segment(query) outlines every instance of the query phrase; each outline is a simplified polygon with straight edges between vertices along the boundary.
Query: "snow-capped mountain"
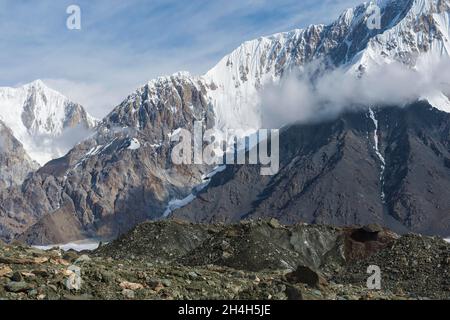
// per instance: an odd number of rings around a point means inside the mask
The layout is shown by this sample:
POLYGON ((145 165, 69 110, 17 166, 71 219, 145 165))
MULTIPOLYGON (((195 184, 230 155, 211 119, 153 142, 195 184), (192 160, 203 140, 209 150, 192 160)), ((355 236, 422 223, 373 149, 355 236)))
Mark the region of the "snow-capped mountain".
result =
POLYGON ((29 84, 16 88, 4 87, 0 88, 0 120, 4 122, 12 131, 14 135, 23 145, 27 153, 36 161, 42 165, 50 160, 61 156, 70 149, 73 145, 65 146, 62 135, 64 134, 65 130, 81 126, 80 128, 92 128, 95 124, 95 120, 79 105, 70 101, 66 97, 54 90, 46 86, 40 79, 29 84))
MULTIPOLYGON (((0 195, 0 212, 16 212, 31 218, 24 223, 9 223, 1 236, 5 238, 24 231, 34 222, 35 226, 25 238, 33 242, 75 240, 42 238, 43 234, 50 237, 57 221, 70 222, 77 235, 113 237, 144 220, 162 217, 172 202, 191 196, 193 189, 204 184, 203 175, 214 169, 197 166, 175 166, 170 160, 172 146, 168 139, 180 128, 192 130, 193 120, 203 120, 206 127, 235 128, 252 131, 261 127, 261 93, 266 85, 279 83, 290 71, 301 72, 312 64, 324 73, 339 67, 358 78, 370 72, 374 66, 398 62, 413 70, 420 67, 417 62, 422 57, 447 59, 449 55, 449 0, 383 0, 364 4, 346 11, 329 25, 315 25, 246 42, 222 60, 204 76, 194 77, 184 72, 156 79, 137 89, 99 123, 94 134, 74 147, 67 155, 44 166, 11 195, 0 195), (367 23, 375 4, 381 8, 381 29, 369 29, 367 23)), ((424 212, 432 212, 434 222, 448 213, 439 196, 424 197, 407 189, 417 181, 445 185, 450 181, 445 174, 450 157, 445 150, 447 117, 430 109, 423 116, 419 107, 414 113, 376 112, 358 114, 356 122, 351 116, 337 120, 332 129, 327 125, 311 129, 299 128, 307 138, 293 138, 288 150, 287 163, 282 175, 264 180, 268 189, 277 184, 284 186, 273 196, 287 205, 308 186, 317 181, 317 187, 307 200, 318 217, 323 212, 323 223, 341 221, 336 216, 345 216, 346 223, 363 221, 349 205, 359 200, 361 210, 368 209, 354 186, 367 186, 375 217, 382 218, 386 209, 390 218, 406 223, 412 219, 424 220, 424 212), (408 167, 423 169, 426 162, 432 161, 439 174, 426 180, 426 172, 415 170, 407 171, 408 167), (369 157, 364 163, 369 174, 361 180, 355 170, 369 157), (334 208, 332 198, 340 198, 343 193, 346 200, 340 208, 334 208), (418 142, 410 159, 407 150, 398 147, 418 142), (422 162, 407 162, 422 154, 428 155, 422 162), (415 122, 422 117, 432 119, 423 126, 415 122), (345 174, 353 177, 359 182, 352 187, 345 174), (345 164, 345 171, 335 171, 334 164, 345 164), (423 203, 412 205, 411 193, 423 203), (327 199, 318 204, 317 194, 327 199), (287 170, 296 167, 301 174, 295 175, 295 170, 287 170), (413 123, 403 120, 413 116, 413 123), (339 172, 340 179, 336 179, 335 172, 339 172), (296 181, 304 176, 302 184, 296 181)), ((244 202, 240 199, 246 189, 262 193, 251 200, 268 194, 254 186, 262 178, 244 173, 242 184, 232 184, 222 209, 232 215, 246 210, 231 211, 244 202)), ((437 92, 434 106, 446 110, 447 95, 437 92)), ((430 230, 417 222, 415 230, 430 230)), ((218 180, 210 186, 219 188, 224 180, 218 180)), ((293 204, 290 219, 297 212, 293 204)), ((280 205, 279 215, 286 213, 280 205)), ((219 208, 211 208, 213 215, 219 208)))
MULTIPOLYGON (((260 128, 261 122, 259 90, 269 83, 277 83, 284 74, 293 70, 301 72, 303 67, 315 61, 321 61, 329 69, 339 67, 359 75, 369 72, 375 66, 399 62, 410 68, 427 68, 427 64, 418 66, 417 61, 422 57, 422 61, 430 61, 450 58, 450 0, 380 0, 363 3, 355 8, 347 9, 336 21, 329 25, 313 25, 306 28, 259 38, 245 43, 223 59, 203 77, 209 88, 208 96, 213 104, 219 128, 228 127, 248 130, 260 128), (368 27, 368 21, 373 14, 375 5, 381 9, 381 29, 372 29, 368 27)), ((448 97, 439 92, 426 96, 436 108, 450 112, 450 103, 448 97)))
MULTIPOLYGON (((249 132, 261 127, 262 117, 260 108, 261 92, 267 84, 276 84, 288 73, 292 71, 301 72, 306 67, 317 61, 317 68, 331 69, 340 67, 358 76, 368 72, 376 66, 399 62, 410 68, 427 68, 426 64, 418 65, 419 58, 424 57, 431 61, 450 57, 450 0, 378 0, 364 3, 354 8, 347 9, 330 25, 312 25, 304 29, 299 29, 258 38, 244 43, 224 58, 204 75, 198 77, 182 72, 152 80, 141 88, 137 89, 136 94, 144 90, 148 90, 148 102, 156 106, 161 93, 173 90, 171 78, 178 82, 189 81, 202 84, 206 97, 214 110, 217 129, 234 128, 249 132), (381 29, 369 29, 368 22, 376 5, 381 9, 381 29)), ((450 103, 446 95, 438 92, 430 96, 426 96, 436 108, 450 112, 450 103)), ((134 93, 126 100, 134 100, 134 93)))
POLYGON ((206 128, 210 128, 214 125, 213 116, 205 96, 206 89, 201 83, 184 74, 171 77, 162 77, 150 82, 129 96, 97 125, 93 134, 87 139, 79 143, 63 157, 53 160, 28 177, 22 185, 4 194, 0 193, 0 218, 4 212, 26 212, 29 219, 24 223, 8 223, 0 233, 1 238, 24 232, 31 224, 35 224, 26 237, 28 241, 36 243, 63 243, 84 235, 90 238, 89 234, 107 238, 116 236, 128 230, 140 222, 150 219, 158 219, 165 212, 168 202, 175 198, 183 198, 196 186, 202 183, 202 175, 208 172, 207 166, 175 166, 171 160, 172 147, 169 138, 182 128, 192 131, 194 120, 202 120, 206 128), (71 231, 55 233, 54 222, 62 229, 71 231))
MULTIPOLYGON (((296 29, 291 31, 258 38, 244 43, 224 58, 203 76, 192 76, 187 72, 180 72, 168 77, 152 80, 146 85, 136 91, 137 96, 144 90, 148 92, 147 103, 157 106, 159 102, 159 96, 171 91, 172 81, 181 82, 189 81, 201 85, 204 89, 205 96, 212 106, 215 116, 215 122, 218 129, 230 128, 241 129, 245 132, 250 132, 261 127, 262 117, 260 106, 261 100, 261 92, 266 85, 279 83, 283 76, 292 71, 302 72, 305 68, 313 66, 322 72, 336 68, 342 68, 356 77, 370 72, 374 67, 398 62, 412 69, 425 69, 434 61, 450 58, 450 0, 377 0, 364 3, 354 8, 347 9, 331 25, 312 25, 304 29, 296 29), (381 29, 372 29, 368 27, 368 21, 373 14, 375 5, 381 10, 381 29)), ((433 92, 423 97, 438 109, 450 112, 450 101, 447 96, 450 93, 433 92)), ((135 93, 127 97, 128 103, 134 99, 135 93)))

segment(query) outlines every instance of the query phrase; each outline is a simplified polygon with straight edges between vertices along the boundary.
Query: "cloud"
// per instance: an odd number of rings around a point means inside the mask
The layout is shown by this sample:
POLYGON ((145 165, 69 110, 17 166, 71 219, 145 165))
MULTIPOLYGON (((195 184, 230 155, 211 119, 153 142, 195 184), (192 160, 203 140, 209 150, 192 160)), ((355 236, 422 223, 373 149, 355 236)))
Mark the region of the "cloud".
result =
POLYGON ((71 101, 75 101, 84 106, 88 106, 89 113, 95 117, 100 118, 109 110, 110 110, 126 97, 134 88, 131 86, 127 86, 122 83, 95 83, 97 82, 90 83, 82 81, 63 79, 42 79, 48 86, 60 92, 64 93, 71 101))
POLYGON ((422 58, 415 69, 411 69, 400 63, 394 63, 375 66, 368 72, 360 78, 353 73, 341 68, 316 76, 318 64, 314 63, 306 68, 301 72, 292 73, 276 85, 270 84, 264 88, 261 103, 263 128, 276 128, 295 122, 307 123, 320 121, 333 118, 346 111, 355 110, 366 110, 370 107, 397 106, 402 106, 425 97, 430 97, 439 92, 450 95, 450 60, 438 60, 430 61, 422 58))
POLYGON ((90 129, 86 129, 83 125, 79 125, 72 128, 65 129, 60 136, 56 137, 50 135, 42 134, 33 136, 31 144, 29 142, 30 148, 29 153, 32 157, 42 165, 53 159, 63 156, 78 143, 84 140, 93 133, 90 129))

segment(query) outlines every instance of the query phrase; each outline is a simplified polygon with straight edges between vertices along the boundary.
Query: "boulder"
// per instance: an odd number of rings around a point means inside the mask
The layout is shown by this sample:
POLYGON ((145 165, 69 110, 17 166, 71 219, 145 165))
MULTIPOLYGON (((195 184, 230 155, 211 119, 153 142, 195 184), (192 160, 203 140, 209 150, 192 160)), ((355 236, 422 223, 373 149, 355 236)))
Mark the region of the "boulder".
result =
POLYGON ((23 281, 18 282, 12 281, 5 286, 5 289, 10 292, 17 293, 21 292, 25 292, 33 288, 32 287, 30 284, 29 284, 23 281))
POLYGON ((21 273, 16 271, 17 272, 14 272, 11 278, 12 281, 17 282, 22 282, 23 280, 22 274, 21 273))
POLYGON ((304 266, 298 266, 296 270, 286 275, 286 279, 289 283, 296 284, 301 283, 306 284, 311 287, 318 288, 322 286, 327 285, 327 281, 322 275, 308 267, 304 266))
POLYGON ((376 224, 370 224, 365 226, 361 229, 364 230, 365 232, 372 233, 378 233, 383 231, 383 229, 380 225, 376 224))
POLYGON ((281 228, 281 224, 280 223, 277 219, 273 218, 271 220, 270 218, 269 224, 272 228, 276 229, 281 228))
POLYGON ((129 299, 133 299, 135 298, 135 294, 134 291, 127 289, 123 289, 122 294, 125 298, 129 299))
POLYGON ((0 277, 2 277, 10 275, 13 271, 9 266, 4 266, 6 267, 1 267, 0 270, 0 277))
POLYGON ((120 287, 123 289, 130 290, 134 291, 139 290, 144 288, 142 284, 129 282, 125 281, 120 283, 120 287))

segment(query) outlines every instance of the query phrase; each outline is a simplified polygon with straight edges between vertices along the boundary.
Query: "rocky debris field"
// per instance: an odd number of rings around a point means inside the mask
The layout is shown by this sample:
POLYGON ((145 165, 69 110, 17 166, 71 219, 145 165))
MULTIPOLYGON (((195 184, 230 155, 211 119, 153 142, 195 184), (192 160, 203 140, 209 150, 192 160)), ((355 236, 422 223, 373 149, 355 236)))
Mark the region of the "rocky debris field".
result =
POLYGON ((336 282, 355 283, 359 283, 367 278, 367 265, 375 265, 379 266, 383 275, 382 280, 382 286, 387 289, 402 293, 403 292, 409 292, 415 298, 425 297, 439 299, 450 299, 450 245, 444 240, 416 235, 406 235, 394 242, 387 248, 373 255, 367 259, 347 266, 344 271, 335 277, 336 282))
POLYGON ((0 299, 6 299, 67 300, 88 299, 302 299, 308 300, 331 299, 345 300, 372 299, 420 299, 435 298, 450 299, 448 282, 449 266, 449 244, 439 239, 408 235, 400 238, 386 230, 373 226, 362 228, 340 228, 300 224, 288 227, 279 224, 277 220, 266 221, 247 221, 233 225, 197 225, 174 221, 144 223, 122 237, 91 252, 62 251, 56 248, 44 251, 20 244, 0 244, 0 299), (368 290, 366 283, 368 275, 365 269, 372 264, 379 265, 382 270, 382 290, 368 290))
POLYGON ((357 228, 339 228, 319 225, 299 224, 292 226, 281 225, 275 218, 270 220, 244 221, 234 225, 212 224, 208 225, 194 224, 176 220, 144 223, 106 246, 102 246, 96 251, 97 255, 119 259, 131 259, 145 261, 152 261, 196 267, 211 264, 242 270, 254 271, 295 269, 299 265, 304 265, 316 269, 339 269, 347 261, 363 258, 384 247, 398 236, 393 233, 379 227, 374 231, 369 226, 361 229, 357 228))

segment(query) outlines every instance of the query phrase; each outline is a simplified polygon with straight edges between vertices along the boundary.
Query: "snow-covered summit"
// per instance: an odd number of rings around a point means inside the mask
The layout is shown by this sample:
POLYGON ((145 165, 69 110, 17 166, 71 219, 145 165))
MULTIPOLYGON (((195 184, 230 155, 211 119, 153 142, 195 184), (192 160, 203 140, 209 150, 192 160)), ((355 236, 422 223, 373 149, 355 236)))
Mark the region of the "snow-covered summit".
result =
MULTIPOLYGON (((301 70, 303 66, 317 60, 326 61, 330 67, 343 67, 355 73, 368 72, 373 65, 380 65, 397 61, 414 68, 419 58, 423 56, 433 56, 437 59, 450 56, 449 20, 450 0, 379 0, 364 3, 354 8, 347 9, 330 25, 313 25, 306 28, 259 38, 245 43, 224 58, 203 77, 211 89, 209 95, 218 117, 217 122, 219 127, 231 127, 248 129, 260 127, 259 104, 259 89, 267 83, 277 83, 286 72, 293 70, 301 70), (368 28, 368 21, 374 13, 377 5, 381 12, 381 29, 368 28)), ((448 111, 446 107, 447 101, 440 95, 441 104, 435 107, 448 111)))
MULTIPOLYGON (((259 38, 245 42, 221 60, 203 76, 192 76, 186 72, 182 72, 152 80, 132 94, 118 107, 129 108, 130 118, 137 118, 132 115, 147 105, 158 106, 162 100, 175 103, 163 103, 169 106, 170 112, 178 112, 172 107, 180 100, 177 88, 187 83, 202 93, 211 105, 215 115, 215 126, 219 129, 231 128, 242 129, 247 133, 261 127, 261 90, 268 84, 276 84, 287 74, 292 71, 302 72, 305 67, 317 64, 323 70, 341 68, 358 76, 369 72, 375 66, 398 62, 410 68, 427 68, 418 64, 419 59, 428 57, 432 60, 442 59, 450 56, 449 22, 450 0, 378 0, 366 2, 346 10, 333 22, 328 25, 319 24, 259 38), (381 12, 381 28, 371 28, 368 23, 378 7, 381 12)), ((441 110, 450 111, 450 103, 446 95, 441 92, 423 96, 441 110)), ((140 124, 123 120, 128 125, 140 128, 140 124)), ((123 117, 129 117, 124 112, 123 117)))
POLYGON ((60 156, 67 150, 63 150, 52 144, 52 140, 56 139, 62 135, 66 129, 73 128, 79 125, 88 128, 95 126, 95 119, 90 116, 80 105, 72 102, 67 98, 58 92, 48 87, 41 80, 37 80, 28 84, 16 88, 8 87, 0 87, 0 118, 12 131, 14 135, 23 145, 27 153, 36 161, 42 164, 52 159, 60 156))

